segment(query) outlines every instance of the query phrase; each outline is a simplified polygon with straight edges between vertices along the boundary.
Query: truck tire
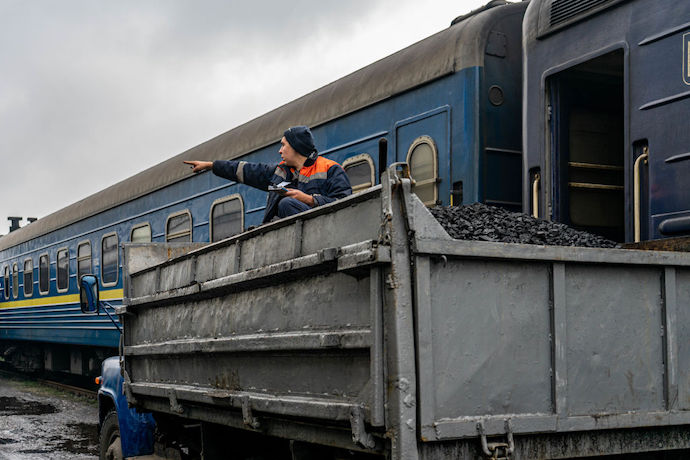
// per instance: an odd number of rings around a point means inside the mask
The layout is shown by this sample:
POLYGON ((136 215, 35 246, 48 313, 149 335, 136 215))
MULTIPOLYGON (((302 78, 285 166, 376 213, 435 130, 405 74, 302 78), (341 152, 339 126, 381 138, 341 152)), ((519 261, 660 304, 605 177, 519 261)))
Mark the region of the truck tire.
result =
POLYGON ((99 460, 123 460, 122 447, 121 448, 119 425, 117 414, 115 410, 111 410, 106 416, 101 427, 99 442, 99 460))

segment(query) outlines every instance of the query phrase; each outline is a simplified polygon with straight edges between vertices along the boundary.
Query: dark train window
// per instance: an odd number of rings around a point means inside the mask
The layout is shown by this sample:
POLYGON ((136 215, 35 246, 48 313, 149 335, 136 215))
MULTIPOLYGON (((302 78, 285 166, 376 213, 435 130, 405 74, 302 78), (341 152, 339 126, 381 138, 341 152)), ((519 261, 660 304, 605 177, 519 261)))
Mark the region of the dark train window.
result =
POLYGON ((211 208, 211 225, 210 229, 212 242, 219 241, 239 233, 243 232, 243 202, 239 195, 228 196, 214 202, 211 208))
POLYGON ((425 205, 432 205, 436 204, 438 198, 437 187, 438 167, 437 162, 437 149, 435 143, 431 137, 427 136, 420 136, 411 145, 408 151, 407 159, 410 169, 410 173, 415 182, 414 192, 425 205))
POLYGON ((134 243, 147 243, 152 241, 152 234, 150 225, 147 223, 136 226, 132 228, 131 233, 130 241, 134 243))
POLYGON ((117 235, 113 233, 114 234, 105 235, 102 240, 101 261, 101 281, 104 286, 116 284, 118 279, 118 240, 117 235))
POLYGON ((353 193, 369 188, 375 184, 374 167, 374 162, 370 155, 366 154, 362 154, 347 159, 343 164, 343 167, 350 181, 352 187, 353 193))
POLYGON ((39 271, 38 275, 39 279, 39 292, 42 294, 47 294, 49 291, 50 276, 49 267, 50 266, 48 254, 44 254, 39 257, 39 271))
POLYGON ((18 267, 16 263, 14 263, 12 269, 12 295, 15 300, 18 296, 18 288, 19 280, 18 271, 18 267))
POLYGON ((186 210, 181 212, 170 215, 166 223, 166 242, 192 242, 192 221, 190 212, 186 210))
POLYGON ((83 242, 78 245, 77 254, 77 280, 83 275, 92 273, 92 267, 91 246, 90 242, 83 242))
POLYGON ((9 300, 10 296, 10 280, 9 267, 5 265, 4 272, 4 296, 5 300, 9 300))
POLYGON ((29 297, 33 295, 33 259, 26 259, 24 263, 23 272, 23 282, 24 284, 23 289, 25 297, 29 297))
POLYGON ((60 249, 57 253, 57 280, 56 282, 58 291, 64 291, 68 289, 69 285, 69 253, 68 249, 60 249))

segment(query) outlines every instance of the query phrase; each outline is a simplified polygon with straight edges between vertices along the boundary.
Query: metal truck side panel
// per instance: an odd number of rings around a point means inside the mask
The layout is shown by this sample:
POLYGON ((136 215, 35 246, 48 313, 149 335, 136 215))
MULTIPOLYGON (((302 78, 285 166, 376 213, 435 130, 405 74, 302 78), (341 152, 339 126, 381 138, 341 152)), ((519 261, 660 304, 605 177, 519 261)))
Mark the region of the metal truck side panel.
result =
POLYGON ((313 254, 320 250, 377 239, 380 225, 380 201, 371 198, 380 195, 380 186, 331 204, 319 207, 303 217, 284 219, 191 252, 171 262, 165 263, 133 273, 130 280, 133 303, 142 303, 142 298, 212 280, 264 267, 298 257, 313 254))
POLYGON ((669 328, 668 336, 672 341, 668 347, 670 353, 677 352, 676 365, 671 368, 677 371, 669 375, 672 385, 668 400, 671 409, 684 410, 690 410, 690 371, 690 331, 690 284, 690 270, 675 268, 670 271, 675 279, 675 283, 670 283, 668 290, 675 295, 672 313, 667 323, 680 325, 676 328, 669 328))
POLYGON ((413 193, 406 166, 397 164, 382 177, 382 185, 367 192, 233 237, 129 275, 137 293, 120 312, 124 325, 125 392, 138 407, 302 441, 385 454, 392 460, 439 458, 476 458, 480 439, 514 439, 515 454, 523 458, 558 458, 690 448, 690 438, 681 427, 690 424, 690 382, 685 371, 690 363, 690 311, 690 258, 687 253, 526 245, 452 240, 413 193))
MULTIPOLYGON (((378 244, 380 229, 381 187, 207 246, 129 275, 132 296, 120 311, 125 323, 124 352, 130 398, 142 409, 157 410, 192 418, 205 408, 214 407, 202 420, 217 421, 234 426, 240 413, 244 428, 273 427, 269 430, 284 430, 286 424, 265 417, 295 417, 326 421, 332 428, 357 426, 361 444, 381 450, 381 441, 369 437, 362 427, 384 425, 383 342, 381 272, 377 265, 390 263, 390 250, 378 244)), ((127 262, 136 262, 136 251, 129 250, 127 262)))
POLYGON ((569 416, 637 411, 653 411, 664 410, 664 378, 661 268, 654 267, 600 266, 573 264, 565 264, 566 344, 567 403, 562 415, 569 416))
MULTIPOLYGON (((549 300, 549 273, 546 264, 451 259, 430 261, 428 274, 421 273, 422 262, 418 263, 418 277, 430 276, 429 313, 418 312, 418 317, 429 316, 429 325, 419 324, 420 332, 424 325, 431 338, 431 349, 425 350, 419 349, 420 359, 429 360, 433 363, 433 373, 419 376, 423 382, 432 383, 434 391, 434 415, 435 419, 461 416, 476 416, 512 413, 548 413, 551 409, 551 385, 550 376, 551 352, 549 344, 550 321, 549 300), (506 369, 521 369, 506 379, 506 369)), ((420 302, 418 309, 425 308, 420 302)))
POLYGON ((420 415, 423 440, 438 440, 477 436, 479 422, 487 435, 505 434, 508 420, 512 433, 566 432, 689 424, 690 414, 681 410, 687 406, 687 378, 682 370, 687 363, 687 313, 682 306, 688 302, 688 254, 609 249, 562 248, 424 239, 414 242, 418 250, 415 261, 417 297, 420 415))

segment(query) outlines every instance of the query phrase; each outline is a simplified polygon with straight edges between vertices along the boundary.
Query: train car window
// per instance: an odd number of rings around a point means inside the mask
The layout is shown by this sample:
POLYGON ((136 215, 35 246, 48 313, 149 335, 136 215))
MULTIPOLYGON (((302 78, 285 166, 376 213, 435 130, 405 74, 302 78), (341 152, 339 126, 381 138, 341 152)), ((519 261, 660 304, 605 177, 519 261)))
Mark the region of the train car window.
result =
POLYGON ((192 221, 190 212, 186 210, 178 213, 172 214, 168 217, 166 224, 166 242, 192 242, 192 221))
POLYGON ((102 240, 101 255, 101 281, 104 286, 111 286, 116 284, 118 280, 118 239, 117 234, 114 233, 103 236, 102 240))
POLYGON ((92 268, 91 246, 90 242, 83 242, 78 245, 77 254, 77 278, 79 279, 82 275, 87 274, 93 273, 92 268))
POLYGON ((16 263, 14 263, 12 269, 12 295, 15 300, 18 296, 18 288, 19 280, 18 271, 18 267, 16 263))
POLYGON ((5 265, 4 272, 4 298, 5 300, 9 300, 10 296, 10 280, 9 267, 5 265))
POLYGON ((131 233, 130 241, 134 243, 147 243, 152 241, 152 237, 151 226, 147 223, 143 223, 145 224, 140 224, 132 228, 131 233))
POLYGON ((350 181, 352 187, 353 193, 369 188, 375 184, 374 165, 372 157, 367 154, 361 154, 347 159, 343 164, 343 167, 350 181))
POLYGON ((26 259, 24 263, 23 272, 23 284, 24 284, 23 288, 25 297, 29 297, 33 295, 33 259, 26 259))
POLYGON ((39 279, 39 294, 48 294, 50 285, 50 279, 49 266, 50 266, 48 254, 44 254, 39 257, 39 271, 38 275, 39 279))
POLYGON ((58 292, 64 292, 68 289, 69 285, 69 252, 67 248, 58 250, 57 255, 57 288, 58 292))
POLYGON ((437 186, 438 175, 437 152, 436 144, 430 136, 420 136, 411 145, 408 151, 407 162, 410 167, 410 173, 415 182, 414 192, 425 205, 436 205, 438 197, 437 186))
POLYGON ((239 195, 232 195, 215 201, 211 206, 210 233, 212 242, 221 240, 242 232, 244 228, 243 216, 244 218, 243 201, 239 195))

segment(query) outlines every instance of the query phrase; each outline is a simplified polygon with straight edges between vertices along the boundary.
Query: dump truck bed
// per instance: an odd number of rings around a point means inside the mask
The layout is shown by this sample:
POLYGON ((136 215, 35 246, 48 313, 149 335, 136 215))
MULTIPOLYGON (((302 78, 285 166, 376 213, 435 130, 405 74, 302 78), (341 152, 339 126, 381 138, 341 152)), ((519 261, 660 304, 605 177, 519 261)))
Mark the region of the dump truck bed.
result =
POLYGON ((382 186, 151 265, 151 244, 125 247, 126 305, 119 310, 124 327, 125 390, 131 403, 144 409, 295 439, 387 455, 391 458, 473 458, 492 437, 512 446, 512 453, 549 458, 690 447, 683 425, 690 424, 690 310, 690 257, 686 253, 542 246, 452 240, 414 194, 405 174, 393 168, 383 175, 382 186))

